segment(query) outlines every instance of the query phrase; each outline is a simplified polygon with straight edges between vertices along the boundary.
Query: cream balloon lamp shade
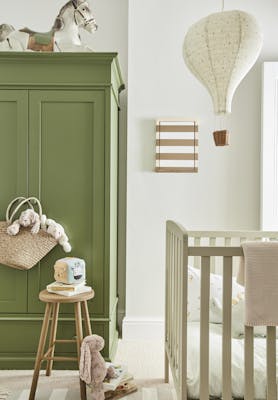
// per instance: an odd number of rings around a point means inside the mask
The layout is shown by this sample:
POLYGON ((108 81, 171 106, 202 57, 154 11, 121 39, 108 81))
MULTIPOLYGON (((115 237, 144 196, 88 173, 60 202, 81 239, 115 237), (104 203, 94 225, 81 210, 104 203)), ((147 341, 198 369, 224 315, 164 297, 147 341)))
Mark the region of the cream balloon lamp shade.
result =
MULTIPOLYGON (((249 71, 256 61, 261 51, 263 38, 261 30, 255 18, 251 15, 245 12, 237 10, 225 11, 212 14, 202 19, 190 27, 184 39, 183 52, 185 62, 188 68, 207 89, 211 96, 215 114, 220 115, 224 115, 231 112, 231 107, 233 96, 239 84, 249 71)), ((222 132, 222 145, 227 144, 223 138, 223 129, 222 132)))

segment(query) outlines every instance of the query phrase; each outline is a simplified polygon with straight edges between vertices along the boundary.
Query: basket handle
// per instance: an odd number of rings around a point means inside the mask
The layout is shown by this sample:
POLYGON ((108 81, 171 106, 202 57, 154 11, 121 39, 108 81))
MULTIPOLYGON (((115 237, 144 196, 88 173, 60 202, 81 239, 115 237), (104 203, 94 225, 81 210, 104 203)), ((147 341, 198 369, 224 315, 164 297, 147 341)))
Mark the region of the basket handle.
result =
POLYGON ((26 198, 22 197, 17 197, 19 198, 14 199, 9 205, 6 212, 6 219, 7 223, 11 224, 15 215, 18 211, 24 204, 28 203, 30 207, 34 210, 34 208, 32 204, 32 200, 38 207, 38 208, 40 219, 42 218, 42 207, 40 202, 37 198, 33 197, 26 198), (10 210, 13 204, 17 201, 18 201, 21 200, 20 202, 13 211, 10 216, 10 210))
MULTIPOLYGON (((9 203, 9 204, 6 211, 6 220, 7 222, 11 221, 12 218, 10 217, 9 216, 10 211, 13 206, 16 202, 26 200, 26 198, 24 197, 18 197, 14 199, 9 203)), ((30 206, 33 210, 33 207, 31 203, 29 203, 30 206)))

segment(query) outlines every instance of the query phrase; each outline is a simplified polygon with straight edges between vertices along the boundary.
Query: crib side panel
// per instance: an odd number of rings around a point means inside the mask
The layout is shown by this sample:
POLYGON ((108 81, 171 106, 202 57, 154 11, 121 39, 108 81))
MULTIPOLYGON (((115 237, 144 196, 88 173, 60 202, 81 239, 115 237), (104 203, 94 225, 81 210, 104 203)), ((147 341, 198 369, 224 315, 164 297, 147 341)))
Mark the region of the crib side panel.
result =
POLYGON ((166 275, 165 283, 166 289, 165 304, 165 377, 167 382, 168 374, 168 365, 170 365, 178 400, 187 400, 187 394, 186 380, 187 372, 187 306, 188 258, 188 243, 186 231, 175 223, 168 221, 166 232, 166 275))
MULTIPOLYGON (((232 287, 233 277, 236 273, 240 257, 243 255, 241 243, 247 240, 278 240, 278 232, 187 232, 180 226, 172 222, 167 222, 166 253, 166 301, 165 342, 166 358, 171 367, 174 382, 177 394, 177 400, 187 400, 186 382, 187 378, 187 319, 188 283, 188 263, 200 269, 200 400, 209 400, 209 361, 210 357, 209 338, 209 312, 211 271, 221 274, 223 279, 222 320, 222 393, 223 400, 232 400, 232 381, 231 377, 232 363, 232 287)), ((245 327, 244 352, 244 364, 245 400, 254 400, 254 331, 252 327, 245 327)), ((275 327, 267 327, 267 350, 266 358, 267 372, 267 400, 277 400, 276 374, 276 336, 275 327)))
MULTIPOLYGON (((232 291, 233 269, 233 258, 238 257, 243 255, 242 248, 234 246, 222 247, 198 246, 198 247, 188 247, 188 255, 194 257, 199 256, 201 261, 201 284, 200 288, 201 292, 200 323, 200 400, 209 400, 209 383, 208 379, 209 375, 209 337, 208 299, 210 280, 210 276, 207 268, 210 264, 211 257, 218 257, 222 258, 223 278, 223 294, 222 303, 223 307, 222 320, 222 396, 223 400, 232 400, 232 378, 231 374, 232 360, 231 346, 232 344, 232 291)), ((245 400, 254 400, 255 396, 254 387, 254 331, 253 327, 245 326, 244 353, 244 368, 245 400)), ((276 327, 267 327, 266 347, 267 351, 266 354, 267 400, 277 400, 276 369, 276 327)))
POLYGON ((232 398, 231 348, 232 340, 231 332, 232 316, 231 310, 232 304, 232 290, 233 268, 233 258, 238 257, 242 255, 242 249, 238 246, 229 247, 207 246, 193 247, 189 246, 188 251, 188 256, 199 256, 201 260, 201 275, 200 296, 201 300, 200 305, 200 357, 199 361, 200 369, 200 400, 209 400, 209 369, 211 366, 209 362, 210 357, 209 338, 210 284, 210 272, 213 265, 212 260, 216 257, 222 258, 223 278, 223 295, 222 302, 223 306, 222 319, 222 396, 223 400, 231 400, 232 398))

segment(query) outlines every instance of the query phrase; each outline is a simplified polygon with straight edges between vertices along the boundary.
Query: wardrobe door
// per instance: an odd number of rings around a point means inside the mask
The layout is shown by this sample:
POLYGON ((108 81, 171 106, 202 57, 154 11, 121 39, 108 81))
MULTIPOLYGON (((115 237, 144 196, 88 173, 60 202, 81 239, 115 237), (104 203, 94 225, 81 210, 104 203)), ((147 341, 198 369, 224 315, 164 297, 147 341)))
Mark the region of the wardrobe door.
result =
MULTIPOLYGON (((23 90, 0 90, 0 192, 0 219, 4 221, 6 208, 10 201, 14 198, 20 195, 27 195, 28 191, 27 167, 28 147, 28 92, 23 90)), ((0 313, 21 313, 27 311, 27 272, 16 270, 6 266, 0 265, 0 280, 1 284, 0 297, 0 313)))
MULTIPOLYGON (((29 132, 30 136, 29 151, 29 192, 40 198, 46 215, 63 225, 69 237, 73 250, 69 255, 85 259, 87 267, 87 283, 93 286, 97 294, 95 299, 92 303, 94 315, 103 315, 106 301, 104 295, 105 291, 104 246, 104 214, 105 178, 104 161, 105 155, 104 91, 68 90, 30 90, 29 95, 29 132)), ((59 244, 52 252, 30 271, 28 282, 28 309, 30 313, 43 312, 43 306, 38 300, 38 293, 54 280, 53 276, 54 272, 53 267, 56 260, 66 256, 59 244)), ((64 307, 65 312, 72 312, 72 307, 64 307)))

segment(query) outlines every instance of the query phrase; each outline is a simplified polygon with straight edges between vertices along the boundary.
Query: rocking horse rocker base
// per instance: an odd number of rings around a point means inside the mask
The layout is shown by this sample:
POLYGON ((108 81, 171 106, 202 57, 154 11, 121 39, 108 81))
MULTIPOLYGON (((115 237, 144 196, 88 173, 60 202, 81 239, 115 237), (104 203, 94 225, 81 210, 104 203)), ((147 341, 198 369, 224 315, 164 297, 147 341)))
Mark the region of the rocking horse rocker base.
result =
POLYGON ((5 24, 0 25, 0 51, 32 51, 53 52, 68 51, 72 52, 93 51, 91 48, 82 43, 78 28, 82 28, 90 33, 94 33, 97 29, 97 24, 86 0, 70 0, 63 6, 55 20, 53 27, 49 32, 41 33, 33 31, 28 28, 24 28, 17 31, 11 25, 5 24))

